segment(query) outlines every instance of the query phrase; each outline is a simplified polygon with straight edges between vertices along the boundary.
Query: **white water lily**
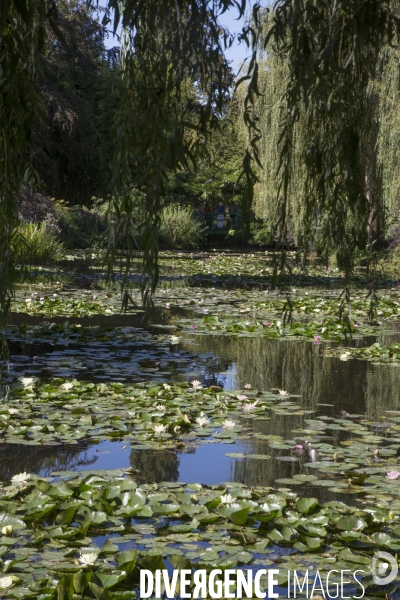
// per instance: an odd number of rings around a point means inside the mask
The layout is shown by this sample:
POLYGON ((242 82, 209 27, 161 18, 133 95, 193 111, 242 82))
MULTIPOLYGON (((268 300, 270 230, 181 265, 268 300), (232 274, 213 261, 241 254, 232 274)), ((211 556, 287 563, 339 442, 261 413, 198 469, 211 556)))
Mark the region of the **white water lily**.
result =
POLYGON ((192 387, 195 389, 202 389, 203 386, 202 386, 200 381, 198 380, 193 380, 191 383, 192 387))
POLYGON ((171 386, 169 384, 165 383, 164 382, 163 386, 166 390, 170 390, 171 388, 171 386))
POLYGON ((12 577, 8 576, 4 577, 1 577, 0 580, 0 589, 5 589, 13 585, 13 581, 12 577))
POLYGON ((156 406, 156 410, 160 412, 165 412, 166 410, 166 406, 161 404, 156 406))
POLYGON ((171 342, 172 344, 176 344, 180 341, 180 337, 173 335, 171 337, 171 342))
POLYGON ((94 551, 84 551, 90 549, 83 549, 80 554, 79 559, 80 562, 84 565, 93 565, 96 561, 98 557, 98 553, 94 551))
POLYGON ((249 398, 245 395, 241 394, 242 395, 238 395, 237 398, 238 400, 243 401, 247 400, 249 398))
POLYGON ((13 530, 13 526, 11 525, 6 525, 8 526, 4 526, 1 530, 1 533, 4 535, 9 535, 11 534, 13 530))
POLYGON ((280 388, 279 393, 279 395, 283 396, 287 396, 288 394, 289 393, 285 390, 281 390, 280 388))
POLYGON ((223 421, 222 425, 224 429, 232 429, 236 426, 235 422, 234 422, 230 420, 226 420, 224 421, 223 421))
POLYGON ((159 424, 154 426, 154 431, 159 434, 164 433, 165 433, 167 429, 165 425, 159 424))
POLYGON ((201 417, 196 418, 196 423, 201 427, 209 423, 209 419, 201 416, 201 417))
POLYGON ((19 380, 25 388, 31 388, 37 380, 37 378, 29 377, 20 377, 19 380))
POLYGON ((347 361, 350 357, 350 352, 346 352, 342 354, 339 357, 341 361, 347 361))
POLYGON ((31 476, 29 473, 24 472, 13 476, 11 480, 14 483, 23 483, 29 480, 31 476))
POLYGON ((9 409, 8 410, 9 414, 16 414, 20 411, 19 410, 15 408, 11 408, 9 409))
POLYGON ((222 495, 220 498, 222 504, 229 504, 234 502, 236 500, 229 494, 225 494, 227 495, 222 495))
POLYGON ((246 389, 251 389, 252 388, 251 384, 245 384, 244 387, 246 389))
POLYGON ((74 384, 70 382, 66 382, 61 385, 61 386, 63 389, 67 391, 73 388, 74 386, 74 384))

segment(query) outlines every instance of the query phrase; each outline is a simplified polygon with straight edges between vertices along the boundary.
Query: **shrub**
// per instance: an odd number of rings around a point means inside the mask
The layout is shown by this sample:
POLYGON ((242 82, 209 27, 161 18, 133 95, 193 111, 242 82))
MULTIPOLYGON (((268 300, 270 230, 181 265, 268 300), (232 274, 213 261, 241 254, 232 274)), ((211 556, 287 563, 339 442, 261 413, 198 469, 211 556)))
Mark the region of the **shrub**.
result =
POLYGON ((202 225, 194 220, 192 209, 172 204, 163 209, 161 216, 160 237, 160 244, 165 247, 173 249, 190 249, 198 247, 202 240, 202 225))
POLYGON ((51 230, 47 229, 44 223, 38 225, 34 223, 23 223, 19 226, 16 238, 13 250, 14 250, 17 262, 21 264, 51 264, 61 259, 64 249, 63 244, 59 241, 51 230))
POLYGON ((17 207, 20 220, 25 223, 34 223, 39 224, 50 214, 55 215, 55 207, 50 197, 37 192, 33 192, 25 185, 20 187, 21 188, 17 198, 17 207))
POLYGON ((59 204, 57 210, 58 225, 60 229, 60 237, 63 243, 69 248, 83 248, 92 247, 101 243, 102 234, 106 228, 104 217, 88 210, 80 207, 69 208, 63 205, 59 204))

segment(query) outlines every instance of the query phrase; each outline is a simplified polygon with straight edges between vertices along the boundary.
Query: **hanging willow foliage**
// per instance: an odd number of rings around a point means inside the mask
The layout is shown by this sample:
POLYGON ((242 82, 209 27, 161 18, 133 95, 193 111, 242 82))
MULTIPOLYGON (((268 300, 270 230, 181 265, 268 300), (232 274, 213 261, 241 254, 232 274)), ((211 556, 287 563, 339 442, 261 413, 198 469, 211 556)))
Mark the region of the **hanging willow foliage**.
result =
POLYGON ((24 0, 20 2, 5 0, 0 5, 0 184, 0 333, 4 324, 13 294, 16 271, 12 249, 16 236, 18 217, 16 206, 16 194, 23 182, 29 179, 29 159, 28 152, 31 139, 35 114, 41 110, 34 89, 37 73, 37 53, 43 48, 45 37, 45 21, 60 36, 56 25, 57 11, 54 1, 38 0, 24 0))
POLYGON ((158 232, 162 202, 166 195, 168 173, 193 167, 198 156, 206 150, 210 134, 219 126, 220 118, 226 108, 231 80, 229 65, 224 55, 225 48, 235 39, 219 25, 218 18, 221 13, 236 6, 239 17, 244 14, 245 5, 229 0, 210 2, 203 0, 150 0, 143 2, 128 0, 122 3, 110 0, 108 5, 115 17, 114 28, 120 17, 122 28, 122 67, 125 90, 117 126, 116 152, 113 167, 113 196, 109 212, 110 238, 108 259, 110 270, 117 256, 117 242, 123 237, 127 240, 125 274, 129 273, 129 264, 133 243, 133 237, 125 234, 133 227, 135 205, 132 201, 132 188, 140 191, 146 199, 146 227, 141 240, 141 248, 144 252, 143 288, 144 302, 148 301, 157 283, 158 232))
MULTIPOLYGON (((333 245, 339 248, 341 262, 346 271, 350 272, 355 251, 364 249, 374 239, 377 219, 383 210, 379 179, 385 159, 384 143, 377 158, 377 143, 383 141, 376 127, 376 113, 384 108, 385 94, 377 94, 372 82, 379 80, 379 70, 384 61, 383 52, 398 46, 400 27, 398 0, 279 0, 264 22, 258 43, 267 54, 262 75, 264 96, 255 108, 262 130, 263 175, 258 197, 259 212, 278 219, 281 239, 285 240, 289 221, 294 220, 297 240, 307 253, 310 242, 317 241, 321 249, 329 250, 333 245), (275 191, 278 202, 273 203, 272 198, 275 191), (278 158, 273 152, 278 149, 278 158)), ((390 183, 392 196, 397 185, 392 174, 390 183)))

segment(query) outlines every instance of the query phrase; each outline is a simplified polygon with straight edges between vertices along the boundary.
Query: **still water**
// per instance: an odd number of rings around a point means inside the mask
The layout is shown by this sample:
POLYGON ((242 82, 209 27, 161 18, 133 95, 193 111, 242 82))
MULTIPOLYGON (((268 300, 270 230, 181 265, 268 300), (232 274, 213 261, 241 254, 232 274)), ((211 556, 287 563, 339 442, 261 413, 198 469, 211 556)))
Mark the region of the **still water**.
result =
MULTIPOLYGON (((314 418, 319 415, 336 417, 341 409, 353 414, 365 415, 368 420, 378 420, 388 410, 400 410, 400 370, 397 366, 377 365, 359 360, 342 361, 336 358, 324 357, 324 346, 302 341, 269 340, 262 338, 232 338, 214 335, 199 335, 179 332, 180 342, 156 344, 150 340, 117 349, 118 343, 107 345, 87 342, 70 344, 66 347, 64 342, 48 344, 14 345, 13 366, 17 374, 33 374, 38 364, 32 364, 32 354, 37 352, 39 364, 51 365, 55 376, 72 376, 99 381, 116 380, 125 381, 154 379, 167 381, 173 379, 188 380, 199 379, 206 385, 218 384, 226 390, 241 389, 248 383, 260 390, 283 389, 300 396, 299 403, 310 412, 307 416, 271 413, 271 421, 253 423, 253 437, 230 444, 204 440, 191 442, 182 450, 141 450, 120 441, 101 443, 97 445, 40 447, 0 444, 0 479, 7 481, 14 474, 27 471, 48 475, 61 470, 93 470, 133 467, 140 482, 176 481, 215 484, 227 481, 235 481, 251 486, 273 486, 277 479, 289 478, 302 472, 302 462, 286 452, 270 449, 263 436, 272 433, 292 440, 294 431, 302 427, 304 418, 314 418), (225 455, 233 452, 247 454, 270 454, 272 460, 256 460, 232 458, 225 455), (88 368, 89 360, 94 361, 97 368, 88 368), (105 369, 107 361, 111 368, 105 369)), ((302 493, 301 486, 295 492, 302 493)))

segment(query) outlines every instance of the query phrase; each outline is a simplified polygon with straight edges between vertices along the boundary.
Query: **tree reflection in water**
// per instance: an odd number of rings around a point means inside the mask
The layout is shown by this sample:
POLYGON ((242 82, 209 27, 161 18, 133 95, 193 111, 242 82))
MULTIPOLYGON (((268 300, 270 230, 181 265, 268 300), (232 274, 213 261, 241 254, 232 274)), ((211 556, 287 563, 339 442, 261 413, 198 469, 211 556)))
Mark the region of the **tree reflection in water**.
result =
POLYGON ((80 467, 85 466, 94 465, 99 457, 89 452, 87 447, 78 446, 41 446, 14 444, 0 444, 0 481, 8 481, 15 475, 22 472, 35 473, 45 476, 57 471, 79 470, 80 467))
POLYGON ((131 467, 139 471, 138 478, 139 480, 147 482, 176 481, 179 479, 179 458, 176 452, 169 450, 134 450, 132 446, 130 456, 131 467))

